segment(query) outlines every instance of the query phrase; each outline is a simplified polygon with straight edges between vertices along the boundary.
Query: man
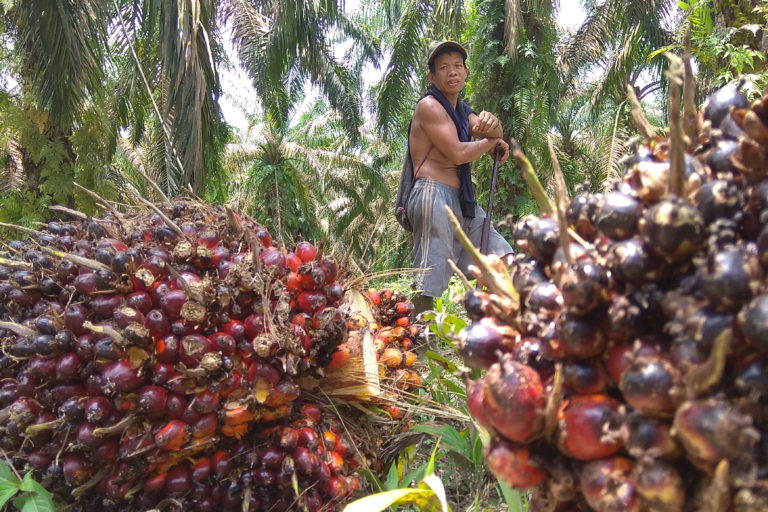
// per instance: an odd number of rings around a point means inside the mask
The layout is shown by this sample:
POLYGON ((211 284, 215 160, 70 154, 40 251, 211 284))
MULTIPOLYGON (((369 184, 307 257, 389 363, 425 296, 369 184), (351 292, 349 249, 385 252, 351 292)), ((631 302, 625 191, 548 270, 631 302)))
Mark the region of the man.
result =
MULTIPOLYGON (((414 243, 414 267, 429 269, 416 275, 413 288, 421 290, 421 295, 414 298, 415 314, 431 308, 433 298, 441 296, 448 285, 452 272, 447 260, 451 258, 464 273, 471 260, 454 235, 445 211, 445 205, 449 205, 473 243, 479 247, 485 213, 475 202, 471 178, 470 164, 486 153, 493 155, 495 149, 500 152, 499 164, 504 163, 509 155, 509 146, 502 138, 502 128, 497 117, 486 111, 477 114, 457 97, 467 81, 468 71, 466 64, 467 51, 455 41, 446 41, 434 47, 428 55, 429 83, 426 95, 416 105, 409 133, 409 149, 414 171, 414 184, 408 199, 406 210, 413 227, 414 243)), ((489 238, 488 252, 502 256, 513 252, 511 245, 491 226, 489 238)))

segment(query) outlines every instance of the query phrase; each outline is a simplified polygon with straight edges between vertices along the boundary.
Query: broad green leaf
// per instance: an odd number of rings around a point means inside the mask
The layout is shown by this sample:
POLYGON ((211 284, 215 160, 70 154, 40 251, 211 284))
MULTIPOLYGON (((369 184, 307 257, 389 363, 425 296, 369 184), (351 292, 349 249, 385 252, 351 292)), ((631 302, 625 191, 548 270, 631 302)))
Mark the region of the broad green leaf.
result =
POLYGON ((18 482, 17 478, 5 462, 0 462, 0 482, 4 482, 9 481, 18 482))
POLYGON ((458 372, 459 368, 448 359, 445 357, 431 350, 427 350, 424 355, 429 359, 441 363, 442 366, 448 370, 454 372, 458 372))
POLYGON ((684 11, 689 9, 690 8, 690 4, 687 2, 683 0, 678 0, 678 7, 682 10, 684 11))
POLYGON ((421 424, 412 426, 412 430, 426 433, 435 436, 441 436, 443 442, 451 449, 464 457, 472 463, 472 455, 466 439, 451 425, 433 425, 421 424))
POLYGON ((523 499, 523 493, 512 488, 499 480, 499 485, 503 494, 509 510, 511 512, 526 512, 528 508, 523 499))
POLYGON ((0 482, 0 509, 12 498, 16 495, 19 490, 20 483, 15 477, 13 481, 8 480, 0 482))
POLYGON ((14 505, 21 512, 54 512, 55 510, 54 505, 50 497, 44 495, 39 493, 34 492, 32 493, 26 493, 22 494, 12 501, 14 505))
MULTIPOLYGON (((430 503, 435 496, 435 492, 429 489, 406 488, 408 489, 397 489, 367 496, 349 504, 344 508, 343 512, 381 512, 391 506, 398 505, 407 505, 411 504, 420 507, 423 511, 439 510, 439 502, 437 508, 434 507, 434 503, 430 503)), ((439 501, 435 498, 434 502, 439 501)))
POLYGON ((397 488, 399 483, 398 461, 396 461, 391 464, 387 475, 386 486, 387 490, 393 490, 397 488))
POLYGON ((428 474, 420 485, 426 485, 435 493, 435 497, 439 500, 442 512, 451 512, 447 502, 445 490, 441 479, 436 474, 428 474))
POLYGON ((23 491, 29 492, 42 495, 46 497, 49 501, 52 500, 52 494, 46 489, 38 482, 34 479, 31 472, 27 472, 24 476, 23 480, 19 488, 23 491))

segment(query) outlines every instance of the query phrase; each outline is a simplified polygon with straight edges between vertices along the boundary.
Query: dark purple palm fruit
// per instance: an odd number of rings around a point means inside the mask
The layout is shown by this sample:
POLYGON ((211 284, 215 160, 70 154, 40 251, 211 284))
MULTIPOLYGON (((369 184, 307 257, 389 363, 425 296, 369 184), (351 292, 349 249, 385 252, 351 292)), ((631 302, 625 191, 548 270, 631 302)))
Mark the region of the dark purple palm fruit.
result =
POLYGON ((665 268, 664 259, 649 249, 647 245, 641 238, 634 237, 613 243, 610 247, 607 258, 607 266, 613 278, 621 283, 636 285, 657 280, 662 276, 665 268))
POLYGON ((605 392, 608 384, 609 378, 603 364, 596 358, 580 359, 569 360, 563 363, 563 385, 565 389, 577 394, 593 394, 605 392))
POLYGON ((582 258, 573 262, 573 264, 565 268, 559 279, 559 284, 565 309, 576 315, 586 315, 607 302, 609 297, 608 292, 609 285, 607 271, 592 258, 582 258))
POLYGON ((532 368, 538 373, 542 382, 546 382, 554 373, 554 362, 544 352, 543 342, 539 338, 531 337, 524 337, 517 342, 512 353, 512 358, 516 361, 532 368))
POLYGON ((508 355, 490 367, 484 380, 484 400, 486 407, 485 416, 497 432, 509 440, 515 442, 525 442, 538 434, 543 426, 543 413, 545 400, 542 383, 538 374, 533 368, 517 362, 508 355))
POLYGON ((700 283, 700 290, 714 308, 723 311, 734 311, 740 309, 742 305, 749 301, 760 288, 763 277, 763 273, 756 255, 742 247, 736 247, 730 246, 714 254, 710 254, 705 263, 700 269, 701 274, 700 283))
POLYGON ((728 381, 733 382, 735 389, 739 391, 742 395, 757 399, 768 397, 768 361, 764 353, 752 352, 738 359, 731 364, 729 370, 728 381))
POLYGON ((553 283, 549 281, 545 281, 533 287, 528 295, 524 300, 524 307, 521 312, 520 319, 520 324, 524 331, 529 336, 539 336, 543 328, 556 317, 562 306, 562 296, 558 287, 553 283))
POLYGON ((637 493, 641 498, 644 506, 651 510, 657 510, 667 512, 682 512, 686 501, 685 483, 677 468, 669 462, 650 458, 644 458, 639 461, 632 470, 631 477, 635 485, 637 493))
POLYGON ((766 224, 758 235, 756 241, 757 251, 758 257, 763 267, 768 269, 768 224, 766 224))
POLYGON ((591 462, 585 465, 582 470, 580 482, 583 495, 590 507, 597 512, 638 512, 642 509, 634 482, 630 475, 634 466, 632 461, 624 457, 613 457, 591 462))
POLYGON ((680 447, 672 435, 671 428, 667 421, 659 418, 653 418, 636 411, 627 414, 621 429, 621 434, 625 449, 629 454, 638 459, 646 457, 673 460, 680 456, 680 447))
POLYGON ((594 217, 596 226, 599 232, 603 235, 614 240, 622 240, 633 236, 637 231, 637 224, 642 215, 642 205, 635 199, 629 195, 621 192, 611 192, 601 197, 597 202, 597 210, 594 217))
POLYGON ((713 175, 717 177, 725 177, 731 174, 734 170, 733 164, 731 159, 736 153, 738 149, 738 142, 733 140, 725 139, 717 142, 708 152, 706 158, 706 163, 710 168, 713 175))
POLYGON ((645 241, 654 251, 672 261, 676 261, 688 257, 703 247, 706 241, 706 229, 703 217, 699 211, 687 201, 679 198, 667 198, 649 208, 640 223, 640 228, 645 241))
POLYGON ((725 117, 729 115, 730 108, 738 109, 742 108, 746 109, 750 106, 746 95, 740 90, 742 82, 734 87, 724 87, 718 90, 707 98, 704 104, 704 120, 711 122, 713 128, 719 128, 725 117))
POLYGON ((683 398, 684 392, 681 373, 670 361, 658 356, 639 356, 633 358, 629 365, 622 374, 619 384, 619 388, 625 401, 635 409, 645 414, 655 416, 671 416, 683 398))
POLYGON ((741 330, 747 342, 762 353, 768 352, 768 293, 764 293, 751 300, 738 314, 738 322, 741 330))
POLYGON ((491 317, 487 317, 471 324, 461 331, 458 338, 459 352, 468 367, 476 369, 484 369, 499 361, 501 355, 512 351, 519 334, 515 329, 508 325, 501 323, 491 317))
POLYGON ((753 426, 752 417, 741 412, 730 402, 720 399, 712 398, 685 402, 676 411, 673 423, 673 433, 685 450, 688 460, 702 470, 711 475, 719 462, 725 459, 730 463, 730 478, 735 482, 750 482, 756 478, 757 466, 755 460, 757 445, 761 435, 753 426))
POLYGON ((513 266, 512 281, 513 286, 520 296, 521 301, 524 301, 532 288, 540 283, 547 282, 548 278, 545 272, 546 264, 540 260, 523 254, 519 254, 515 256, 515 261, 513 266))
POLYGON ((566 219, 568 224, 583 238, 589 241, 593 241, 597 235, 597 228, 595 224, 595 214, 598 208, 598 203, 602 198, 602 194, 593 194, 586 192, 577 195, 572 198, 569 203, 566 212, 566 219))
POLYGON ((740 213, 744 199, 739 187, 735 183, 720 179, 716 179, 707 182, 696 192, 695 197, 696 204, 704 219, 705 223, 710 224, 719 219, 733 219, 740 213))
POLYGON ((599 319, 592 315, 576 315, 567 311, 562 311, 558 317, 555 335, 549 342, 566 357, 586 358, 592 357, 600 353, 605 346, 606 338, 599 326, 599 319))
POLYGON ((546 217, 525 216, 517 225, 515 231, 515 242, 525 253, 530 255, 545 262, 549 262, 559 245, 558 225, 554 219, 546 217))

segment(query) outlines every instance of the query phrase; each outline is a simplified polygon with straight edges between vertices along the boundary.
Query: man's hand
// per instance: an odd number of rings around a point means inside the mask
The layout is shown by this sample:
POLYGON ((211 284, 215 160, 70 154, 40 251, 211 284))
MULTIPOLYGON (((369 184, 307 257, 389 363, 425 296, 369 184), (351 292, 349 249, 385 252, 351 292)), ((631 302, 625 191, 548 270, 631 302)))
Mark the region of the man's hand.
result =
POLYGON ((491 113, 487 111, 482 111, 477 117, 477 121, 473 130, 473 135, 479 138, 502 137, 502 128, 499 119, 491 113))
POLYGON ((509 157, 509 145, 503 139, 499 138, 494 146, 487 152, 493 159, 494 155, 494 151, 498 151, 499 157, 499 165, 503 164, 509 157))

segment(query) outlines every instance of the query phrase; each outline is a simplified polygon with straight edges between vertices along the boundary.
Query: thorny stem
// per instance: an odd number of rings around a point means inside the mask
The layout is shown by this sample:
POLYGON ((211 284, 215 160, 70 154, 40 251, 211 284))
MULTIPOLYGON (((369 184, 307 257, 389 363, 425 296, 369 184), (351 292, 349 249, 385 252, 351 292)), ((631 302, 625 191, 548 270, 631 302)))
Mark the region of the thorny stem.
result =
POLYGON ((41 249, 46 252, 60 258, 69 260, 76 264, 90 269, 95 271, 102 270, 108 271, 112 269, 106 265, 105 265, 98 261, 57 250, 52 249, 48 247, 42 246, 41 249))
POLYGON ((510 140, 512 150, 511 154, 521 169, 523 176, 530 191, 537 203, 542 213, 546 213, 553 214, 554 208, 535 172, 532 165, 523 152, 521 148, 515 139, 510 140))
POLYGON ((122 419, 118 422, 111 426, 105 427, 97 428, 93 430, 93 435, 97 437, 102 437, 123 432, 136 422, 136 418, 133 414, 128 414, 122 419))
POLYGON ((51 205, 47 208, 52 211, 56 211, 65 213, 82 220, 87 220, 89 216, 85 214, 76 210, 73 210, 60 205, 51 205))
POLYGON ((683 134, 680 117, 681 111, 681 91, 683 71, 683 64, 681 59, 674 54, 666 53, 665 55, 670 61, 669 69, 665 73, 669 79, 669 145, 670 161, 669 182, 668 191, 674 196, 681 197, 684 192, 685 180, 684 145, 683 134))
POLYGON ((166 225, 171 229, 180 237, 183 239, 189 239, 177 225, 169 218, 155 205, 149 201, 143 198, 136 194, 134 194, 137 199, 151 209, 160 216, 166 225))
POLYGON ((447 205, 445 209, 453 229, 455 235, 461 244, 482 272, 487 286, 492 293, 496 293, 516 303, 518 299, 518 294, 513 287, 508 274, 499 272, 490 265, 487 257, 481 254, 464 232, 458 220, 447 205))
POLYGON ((72 182, 74 186, 89 195, 97 201, 103 204, 106 209, 111 213, 119 220, 123 220, 123 215, 113 208, 106 199, 103 198, 98 194, 75 182, 72 182))
POLYGON ((11 267, 19 267, 27 269, 32 268, 32 264, 28 262, 13 260, 5 258, 0 258, 0 265, 11 267))
POLYGON ((27 234, 31 236, 39 236, 43 234, 42 232, 28 228, 11 224, 0 222, 0 227, 3 227, 16 230, 23 233, 27 234))
POLYGON ((570 250, 570 237, 568 231, 568 224, 566 218, 566 213, 567 189, 560 164, 556 154, 551 135, 547 135, 547 139, 548 147, 553 167, 554 177, 555 204, 559 229, 558 229, 561 247, 562 248, 567 262, 569 266, 573 264, 573 257, 570 250))

